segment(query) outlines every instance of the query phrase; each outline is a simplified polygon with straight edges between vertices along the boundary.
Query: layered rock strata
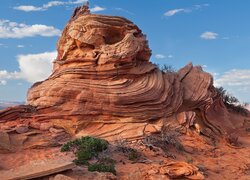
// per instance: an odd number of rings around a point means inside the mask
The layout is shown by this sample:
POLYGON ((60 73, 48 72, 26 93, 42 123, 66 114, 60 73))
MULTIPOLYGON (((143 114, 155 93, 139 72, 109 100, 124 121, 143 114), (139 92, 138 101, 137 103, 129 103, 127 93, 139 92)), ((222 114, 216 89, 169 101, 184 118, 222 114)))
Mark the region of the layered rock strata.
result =
POLYGON ((87 6, 83 6, 76 9, 62 33, 57 45, 58 56, 54 62, 53 73, 44 81, 35 83, 28 91, 27 105, 15 107, 0 111, 0 123, 2 127, 16 128, 16 124, 20 123, 25 124, 30 128, 46 132, 57 140, 59 134, 63 131, 73 136, 91 135, 114 140, 119 137, 131 139, 138 138, 151 133, 160 132, 162 127, 169 124, 174 119, 175 124, 181 124, 186 127, 194 126, 202 133, 209 136, 213 134, 225 134, 235 128, 229 121, 226 108, 215 98, 217 94, 213 86, 213 79, 211 75, 203 71, 201 67, 189 64, 177 72, 171 73, 160 71, 157 66, 150 62, 151 51, 145 36, 139 28, 129 20, 121 17, 90 14, 87 6), (215 115, 220 112, 220 121, 215 115), (222 123, 229 124, 223 127, 222 123))

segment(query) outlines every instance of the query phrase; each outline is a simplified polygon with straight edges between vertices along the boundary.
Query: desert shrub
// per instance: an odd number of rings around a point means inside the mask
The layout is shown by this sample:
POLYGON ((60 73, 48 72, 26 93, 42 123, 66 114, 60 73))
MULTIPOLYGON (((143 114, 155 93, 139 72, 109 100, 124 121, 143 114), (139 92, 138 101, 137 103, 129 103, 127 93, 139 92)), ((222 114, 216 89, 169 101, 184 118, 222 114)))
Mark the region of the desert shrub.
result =
POLYGON ((129 152, 128 153, 128 159, 132 161, 135 161, 139 159, 141 155, 139 152, 133 149, 129 152))
POLYGON ((82 137, 82 138, 71 141, 68 142, 61 147, 61 152, 70 151, 74 152, 76 156, 76 158, 74 161, 75 163, 79 165, 88 164, 88 160, 95 156, 98 156, 98 152, 99 153, 108 148, 108 142, 105 140, 100 139, 88 136, 84 137, 82 137))
POLYGON ((156 66, 164 73, 172 73, 176 72, 175 68, 171 65, 163 64, 164 65, 154 64, 156 66))
POLYGON ((161 66, 160 70, 164 73, 173 73, 177 71, 173 68, 173 66, 172 65, 168 65, 164 64, 165 65, 161 66))
POLYGON ((167 145, 171 145, 177 149, 179 151, 183 151, 184 149, 184 148, 180 141, 179 137, 180 133, 175 130, 174 130, 167 126, 164 126, 162 129, 161 133, 161 137, 162 141, 166 143, 167 145))
POLYGON ((101 163, 95 163, 88 166, 88 171, 94 172, 92 171, 105 172, 110 172, 116 175, 116 172, 114 164, 112 165, 108 165, 101 163))
POLYGON ((110 172, 114 174, 115 176, 116 174, 115 166, 114 164, 114 160, 110 158, 106 157, 104 158, 99 159, 99 161, 95 163, 88 166, 88 170, 92 172, 94 171, 103 172, 110 172))
POLYGON ((122 152, 129 160, 133 161, 137 161, 141 156, 141 155, 137 150, 130 147, 129 146, 126 140, 119 138, 121 139, 117 139, 114 143, 116 147, 116 149, 118 152, 122 152))
POLYGON ((146 144, 149 148, 153 149, 153 147, 157 147, 162 149, 165 153, 168 153, 169 149, 170 146, 174 147, 177 151, 182 152, 184 149, 183 145, 181 143, 179 138, 180 134, 180 133, 173 129, 172 129, 169 127, 164 126, 162 129, 160 134, 153 134, 149 136, 147 136, 144 140, 144 144, 146 144))
POLYGON ((222 87, 217 87, 219 88, 215 88, 218 96, 220 96, 222 98, 223 102, 228 109, 233 111, 234 112, 239 113, 243 115, 247 115, 248 113, 248 109, 247 111, 246 106, 248 106, 248 103, 240 103, 240 102, 237 98, 230 94, 222 87))

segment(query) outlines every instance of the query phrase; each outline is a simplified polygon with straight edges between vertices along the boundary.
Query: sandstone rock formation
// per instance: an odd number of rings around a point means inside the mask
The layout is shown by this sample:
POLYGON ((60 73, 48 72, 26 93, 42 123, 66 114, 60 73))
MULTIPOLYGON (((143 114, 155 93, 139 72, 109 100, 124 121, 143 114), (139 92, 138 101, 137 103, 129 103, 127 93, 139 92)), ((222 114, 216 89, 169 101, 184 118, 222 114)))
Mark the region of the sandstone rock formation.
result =
POLYGON ((46 176, 60 172, 61 172, 72 169, 73 168, 76 166, 71 160, 59 159, 61 160, 51 160, 33 161, 27 165, 21 166, 17 169, 13 169, 6 171, 0 171, 0 178, 4 180, 24 179, 32 179, 46 176))
POLYGON ((0 111, 0 124, 2 130, 12 131, 16 129, 17 124, 25 124, 25 133, 22 128, 22 136, 29 137, 29 141, 24 141, 25 146, 32 147, 53 145, 64 137, 65 132, 73 136, 92 135, 113 140, 118 137, 131 139, 138 138, 151 133, 160 132, 163 126, 180 123, 185 127, 194 126, 199 132, 209 136, 224 135, 228 132, 233 132, 235 127, 231 122, 226 109, 217 95, 213 85, 213 79, 211 75, 203 71, 201 67, 189 64, 175 73, 164 73, 155 65, 150 62, 151 53, 145 36, 139 28, 129 20, 121 17, 90 14, 87 5, 76 9, 62 33, 57 45, 58 56, 54 63, 53 73, 44 81, 35 83, 29 90, 27 104, 10 108, 0 111), (40 136, 29 136, 29 130, 40 136))

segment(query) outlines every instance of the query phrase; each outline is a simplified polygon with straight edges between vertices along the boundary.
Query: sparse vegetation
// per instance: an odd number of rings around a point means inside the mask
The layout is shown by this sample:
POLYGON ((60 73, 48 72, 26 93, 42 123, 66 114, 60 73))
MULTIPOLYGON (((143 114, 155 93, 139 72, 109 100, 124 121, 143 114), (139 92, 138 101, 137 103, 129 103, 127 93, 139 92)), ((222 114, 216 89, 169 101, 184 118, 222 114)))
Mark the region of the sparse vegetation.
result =
POLYGON ((115 163, 113 159, 106 157, 105 158, 101 158, 97 163, 92 164, 88 166, 88 170, 92 172, 94 171, 103 172, 110 172, 114 174, 115 176, 116 174, 116 172, 114 163, 115 163))
POLYGON ((216 89, 218 96, 222 97, 223 102, 228 109, 234 112, 239 113, 243 115, 247 115, 248 114, 248 110, 246 108, 248 105, 248 103, 240 103, 240 101, 235 97, 227 92, 223 87, 218 87, 220 88, 216 88, 216 89))
POLYGON ((173 73, 177 71, 172 67, 174 66, 171 65, 167 65, 165 64, 161 66, 160 70, 164 73, 173 73))
POLYGON ((71 151, 75 153, 76 159, 73 161, 78 165, 88 165, 88 167, 89 171, 110 172, 114 174, 116 174, 114 163, 114 162, 115 161, 110 158, 106 157, 107 158, 98 158, 99 153, 100 153, 107 149, 108 147, 108 143, 106 140, 100 139, 93 137, 87 136, 79 139, 73 140, 68 142, 61 147, 61 152, 71 151), (91 164, 89 162, 93 157, 97 157, 98 161, 97 163, 91 164))
POLYGON ((82 137, 82 138, 67 142, 67 143, 62 146, 61 151, 63 152, 67 151, 71 151, 75 153, 76 157, 75 162, 76 164, 81 165, 88 164, 88 160, 89 160, 93 157, 98 155, 98 153, 108 148, 108 142, 104 140, 88 136, 84 137, 82 137))
POLYGON ((166 126, 164 126, 161 132, 162 141, 166 142, 168 145, 172 145, 173 146, 179 151, 183 151, 184 149, 183 145, 180 142, 179 137, 178 139, 179 133, 177 131, 173 130, 166 126))
MULTIPOLYGON (((180 141, 179 137, 180 133, 168 127, 163 127, 161 133, 159 134, 153 134, 149 136, 147 136, 144 140, 144 144, 148 146, 150 149, 154 150, 155 148, 159 148, 163 150, 166 154, 167 155, 171 156, 173 155, 169 154, 169 149, 170 147, 174 147, 177 151, 181 152, 184 151, 184 148, 180 141)), ((174 159, 174 156, 173 157, 174 159)))
POLYGON ((141 155, 139 152, 133 149, 131 149, 133 150, 128 153, 128 159, 132 161, 135 161, 139 159, 141 155))
POLYGON ((122 139, 117 140, 115 142, 117 151, 121 152, 126 156, 127 156, 129 160, 133 161, 137 161, 141 156, 141 155, 137 150, 130 147, 128 147, 128 145, 126 141, 122 139))
POLYGON ((154 64, 155 65, 164 73, 172 73, 176 72, 176 71, 172 65, 162 64, 164 65, 154 64))

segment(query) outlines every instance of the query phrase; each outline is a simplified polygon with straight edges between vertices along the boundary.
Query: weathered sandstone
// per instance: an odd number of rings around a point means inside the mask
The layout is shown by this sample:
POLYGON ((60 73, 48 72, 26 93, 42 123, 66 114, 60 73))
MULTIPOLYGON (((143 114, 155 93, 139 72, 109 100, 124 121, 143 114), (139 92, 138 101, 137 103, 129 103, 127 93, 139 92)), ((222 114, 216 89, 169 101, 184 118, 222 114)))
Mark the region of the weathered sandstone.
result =
POLYGON ((119 137, 131 139, 140 138, 148 134, 161 131, 163 126, 180 124, 187 128, 191 126, 195 127, 198 132, 210 136, 224 135, 235 130, 229 117, 228 112, 214 89, 212 76, 208 73, 204 72, 200 66, 194 66, 190 63, 177 72, 171 73, 160 71, 157 66, 149 62, 151 54, 146 37, 138 27, 130 21, 121 17, 90 14, 87 5, 76 9, 62 33, 57 45, 58 56, 54 62, 53 73, 44 81, 35 83, 29 90, 27 100, 27 105, 13 107, 0 111, 0 126, 14 127, 21 123, 28 124, 30 132, 34 131, 39 135, 35 136, 28 135, 29 139, 35 139, 23 142, 30 148, 32 142, 37 141, 35 146, 43 146, 54 145, 58 140, 63 138, 62 134, 67 133, 74 136, 92 135, 113 140, 119 137), (53 127, 66 131, 54 131, 53 127), (33 138, 43 136, 38 140, 33 138))

